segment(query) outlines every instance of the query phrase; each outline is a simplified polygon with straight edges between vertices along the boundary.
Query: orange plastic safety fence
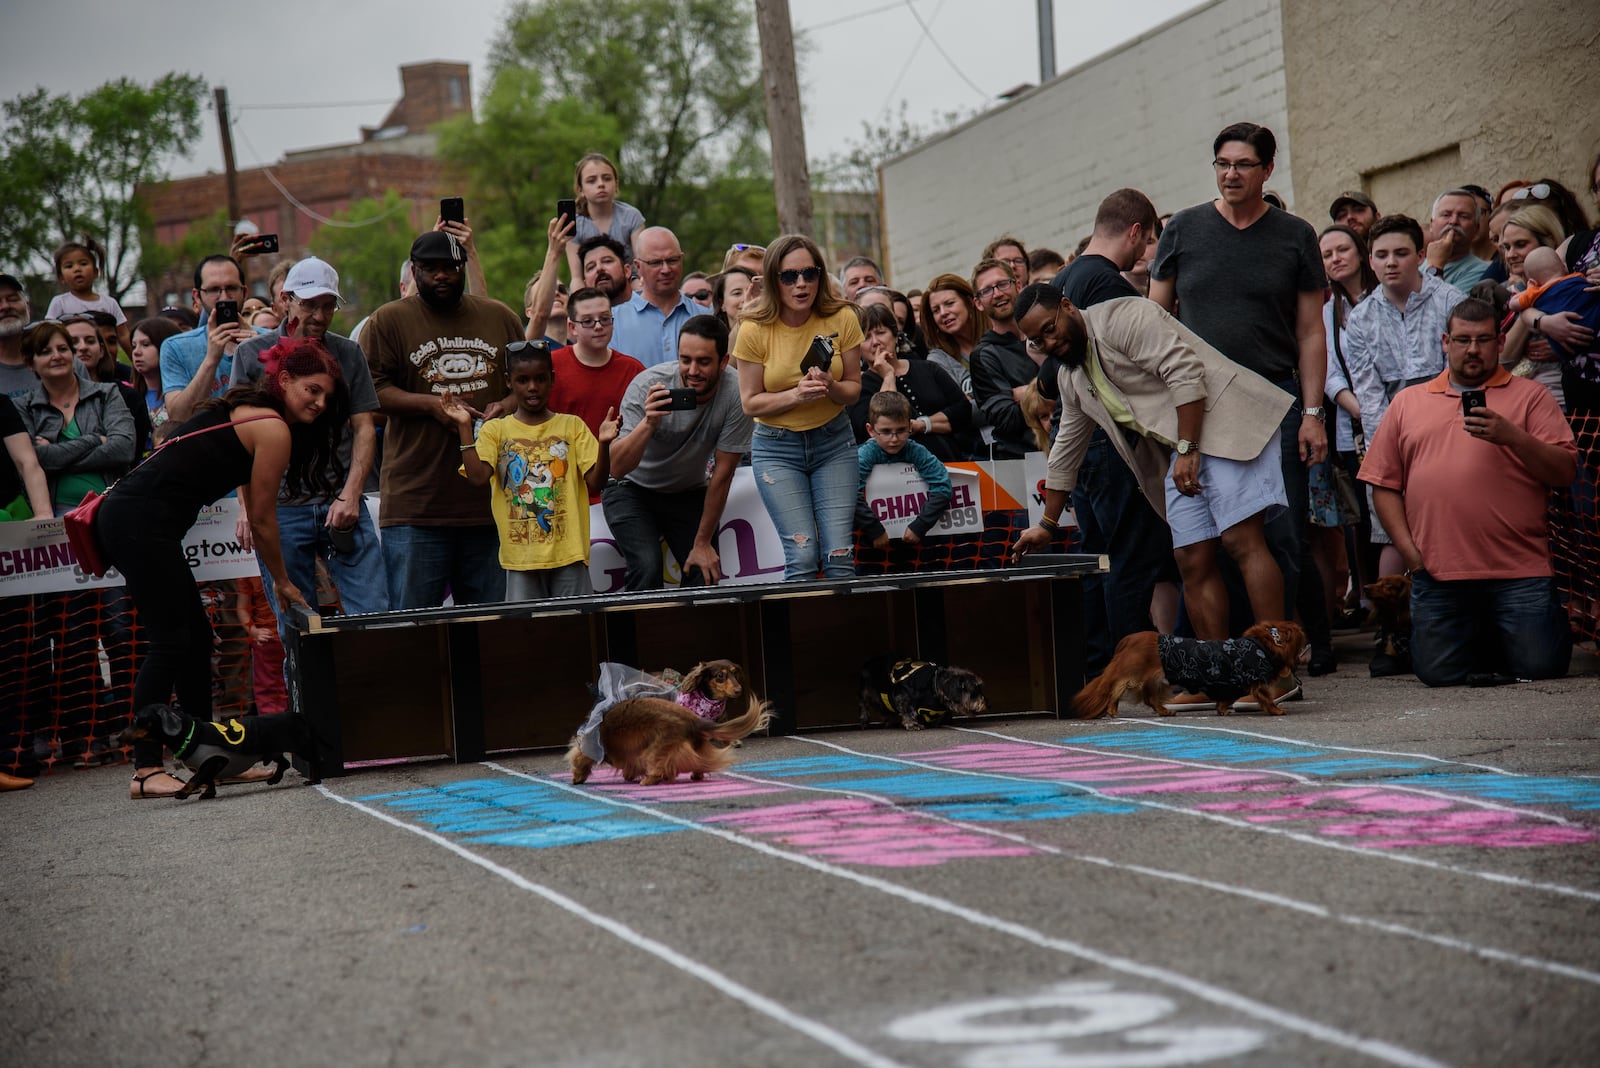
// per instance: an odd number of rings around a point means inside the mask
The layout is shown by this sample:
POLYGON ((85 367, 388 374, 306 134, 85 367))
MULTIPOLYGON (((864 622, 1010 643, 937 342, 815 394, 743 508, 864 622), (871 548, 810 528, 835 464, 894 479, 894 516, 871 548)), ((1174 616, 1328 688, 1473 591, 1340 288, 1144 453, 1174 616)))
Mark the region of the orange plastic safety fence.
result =
POLYGON ((1568 617, 1580 640, 1600 643, 1600 414, 1575 414, 1569 417, 1577 442, 1579 454, 1578 477, 1571 488, 1552 492, 1550 499, 1551 550, 1557 586, 1566 604, 1568 617))

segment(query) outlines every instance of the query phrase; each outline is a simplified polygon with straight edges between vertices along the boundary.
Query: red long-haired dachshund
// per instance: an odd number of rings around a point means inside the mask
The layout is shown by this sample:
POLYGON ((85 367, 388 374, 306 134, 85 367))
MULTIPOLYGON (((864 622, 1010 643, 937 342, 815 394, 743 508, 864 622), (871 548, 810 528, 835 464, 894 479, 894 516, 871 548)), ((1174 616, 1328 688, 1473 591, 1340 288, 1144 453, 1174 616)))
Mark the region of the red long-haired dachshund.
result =
POLYGON ((1308 649, 1304 629, 1288 621, 1262 622, 1247 629, 1242 637, 1215 641, 1169 637, 1150 630, 1123 637, 1105 671, 1076 695, 1071 705, 1076 718, 1116 717, 1120 696, 1131 691, 1161 716, 1173 714, 1166 705, 1172 700, 1172 686, 1181 685, 1192 692, 1202 692, 1216 703, 1217 715, 1229 714, 1235 701, 1249 692, 1266 714, 1283 715, 1283 710, 1270 696, 1271 683, 1292 671, 1308 649))
MULTIPOLYGON (((694 781, 701 781, 707 773, 724 771, 736 761, 731 744, 768 725, 773 713, 770 704, 757 698, 743 681, 741 668, 726 661, 697 666, 688 677, 697 681, 689 692, 702 692, 721 702, 745 698, 743 712, 717 723, 672 700, 654 697, 636 697, 622 700, 606 711, 598 730, 604 762, 617 769, 626 781, 652 785, 672 781, 685 772, 694 781)), ((579 737, 574 737, 566 755, 574 785, 586 782, 596 761, 582 750, 579 737)))

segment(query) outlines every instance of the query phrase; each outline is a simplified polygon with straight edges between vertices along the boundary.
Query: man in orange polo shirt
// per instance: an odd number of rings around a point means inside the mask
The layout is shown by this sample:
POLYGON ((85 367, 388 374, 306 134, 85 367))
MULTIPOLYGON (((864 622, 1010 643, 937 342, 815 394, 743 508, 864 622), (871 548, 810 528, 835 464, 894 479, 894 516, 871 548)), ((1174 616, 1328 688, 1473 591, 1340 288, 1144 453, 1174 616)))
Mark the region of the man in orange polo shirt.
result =
POLYGON ((1547 498, 1550 489, 1570 484, 1576 476, 1576 448, 1571 430, 1550 392, 1538 383, 1512 376, 1499 365, 1500 343, 1492 306, 1469 298, 1451 310, 1443 337, 1448 367, 1435 379, 1398 392, 1367 452, 1359 477, 1374 487, 1374 506, 1412 578, 1412 657, 1417 677, 1429 686, 1460 685, 1473 673, 1495 671, 1518 679, 1564 676, 1571 656, 1571 631, 1556 599, 1548 541, 1547 498), (1484 404, 1464 415, 1464 394, 1484 404))

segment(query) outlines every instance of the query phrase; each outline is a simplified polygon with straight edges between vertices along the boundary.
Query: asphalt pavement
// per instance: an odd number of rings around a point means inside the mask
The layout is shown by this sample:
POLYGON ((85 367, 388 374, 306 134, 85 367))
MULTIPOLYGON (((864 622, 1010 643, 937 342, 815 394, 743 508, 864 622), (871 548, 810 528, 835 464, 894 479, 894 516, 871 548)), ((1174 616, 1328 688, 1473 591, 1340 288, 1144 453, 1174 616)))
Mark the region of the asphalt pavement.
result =
POLYGON ((1187 714, 1163 719, 1127 704, 1118 720, 1080 722, 1022 715, 918 732, 884 728, 747 740, 731 773, 665 787, 629 787, 605 772, 574 788, 557 752, 514 754, 472 766, 440 763, 375 768, 313 786, 291 773, 282 785, 225 787, 214 801, 127 800, 128 766, 56 773, 1 799, 0 1065, 961 1066, 968 1068, 1126 1068, 1169 1065, 1591 1065, 1600 1046, 1600 683, 1595 656, 1580 651, 1569 679, 1488 689, 1427 690, 1412 678, 1368 679, 1361 635, 1340 638, 1341 671, 1313 680, 1285 716, 1187 714))

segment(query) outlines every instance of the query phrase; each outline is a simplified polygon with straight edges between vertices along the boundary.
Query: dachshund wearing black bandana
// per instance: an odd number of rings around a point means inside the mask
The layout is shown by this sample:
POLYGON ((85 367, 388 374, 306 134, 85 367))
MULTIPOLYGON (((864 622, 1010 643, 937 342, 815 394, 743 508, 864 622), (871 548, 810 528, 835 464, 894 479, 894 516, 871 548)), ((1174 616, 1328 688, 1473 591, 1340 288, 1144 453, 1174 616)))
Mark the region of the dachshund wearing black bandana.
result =
POLYGON ((1217 715, 1227 715, 1237 700, 1249 693, 1267 714, 1282 715, 1284 710, 1270 697, 1271 683, 1290 673, 1308 647, 1303 629, 1291 622, 1268 622, 1249 627, 1241 638, 1213 641, 1167 637, 1152 631, 1133 634, 1122 639, 1105 671, 1072 700, 1074 716, 1086 719, 1117 715, 1119 698, 1126 692, 1133 692, 1159 715, 1172 715, 1168 707, 1175 684, 1195 693, 1203 693, 1216 703, 1217 715))

